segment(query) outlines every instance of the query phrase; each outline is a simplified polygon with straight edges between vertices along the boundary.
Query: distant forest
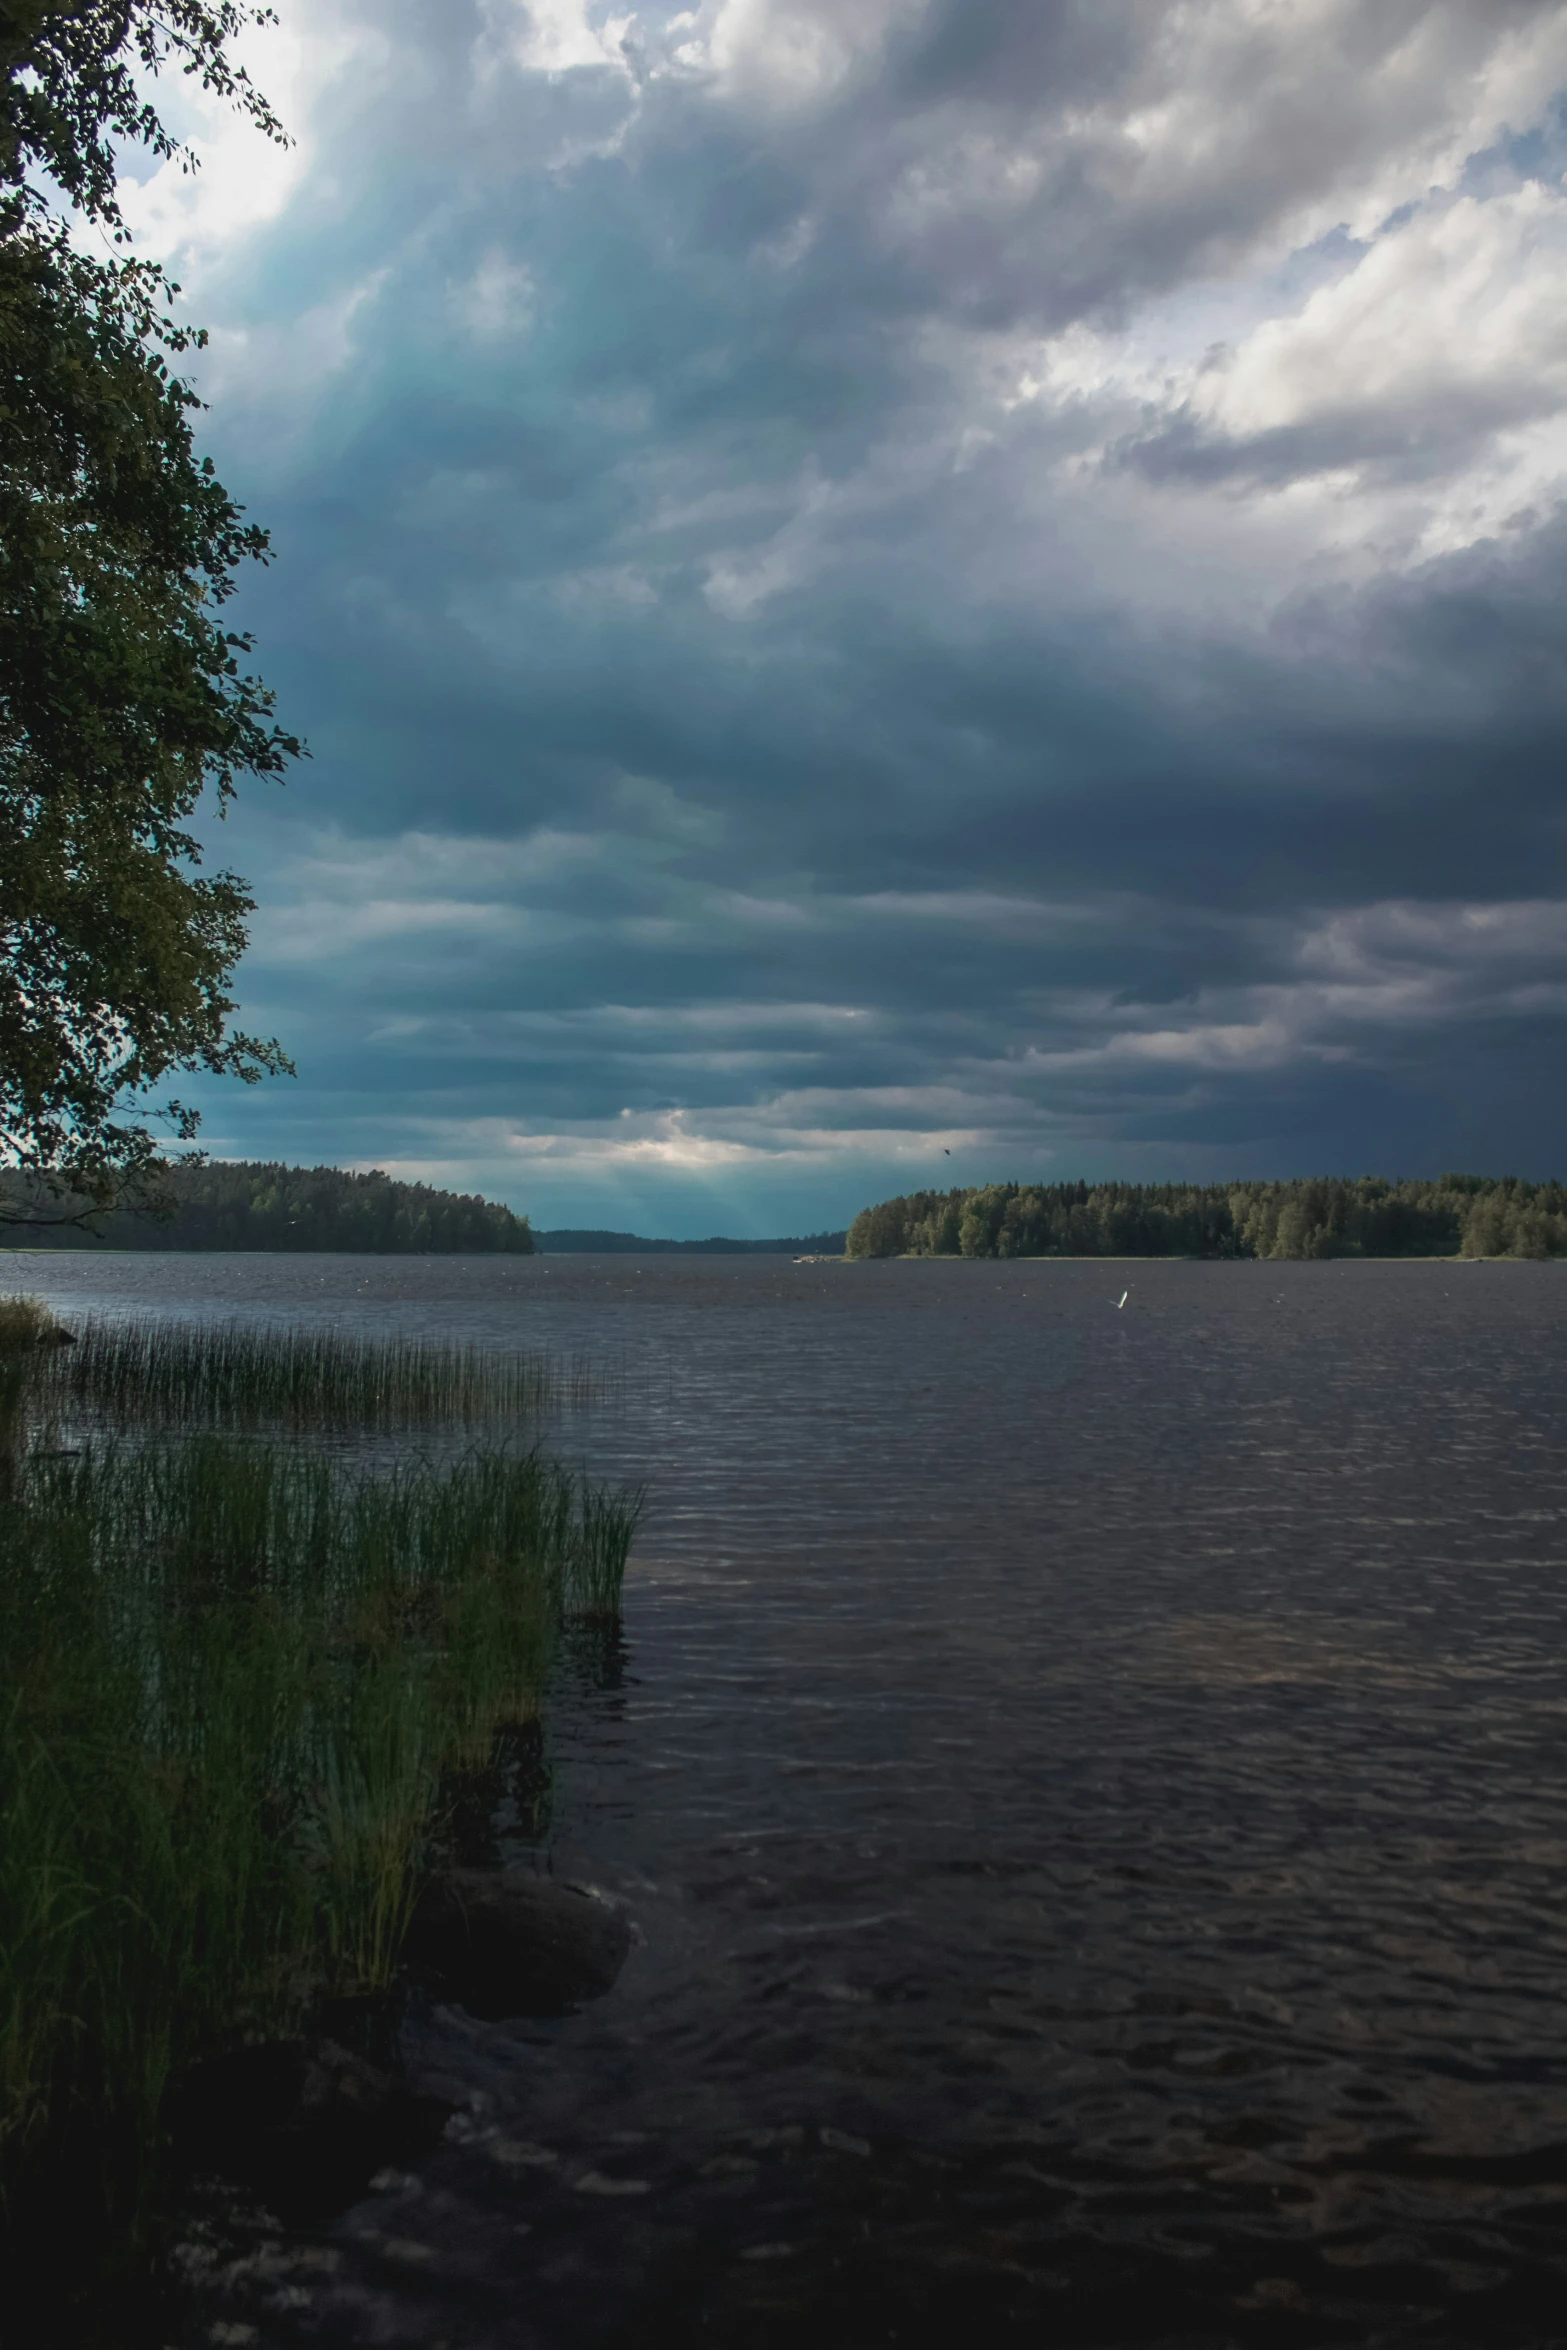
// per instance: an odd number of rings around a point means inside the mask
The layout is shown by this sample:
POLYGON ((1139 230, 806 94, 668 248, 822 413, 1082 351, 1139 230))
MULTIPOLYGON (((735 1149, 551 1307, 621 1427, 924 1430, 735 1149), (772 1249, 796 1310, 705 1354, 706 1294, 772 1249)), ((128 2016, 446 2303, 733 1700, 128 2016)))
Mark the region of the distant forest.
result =
POLYGON ((167 1185, 173 1211, 165 1218, 123 1210, 95 1220, 97 1232, 0 1225, 0 1245, 166 1250, 329 1251, 376 1253, 531 1253, 535 1244, 528 1219, 476 1195, 460 1195, 390 1178, 382 1172, 352 1173, 329 1167, 303 1169, 268 1163, 232 1162, 173 1168, 167 1185))
POLYGON ((755 1240, 714 1237, 697 1240, 655 1239, 617 1231, 567 1228, 538 1231, 533 1238, 541 1253, 815 1254, 841 1254, 846 1237, 842 1230, 799 1237, 755 1240))
POLYGON ((1559 1183, 1448 1174, 1433 1181, 1327 1178, 1198 1186, 1065 1183, 1051 1186, 1010 1183, 907 1195, 864 1209, 848 1229, 847 1254, 852 1257, 943 1256, 990 1258, 1061 1256, 1167 1256, 1279 1260, 1438 1256, 1546 1258, 1567 1254, 1567 1190, 1559 1183))

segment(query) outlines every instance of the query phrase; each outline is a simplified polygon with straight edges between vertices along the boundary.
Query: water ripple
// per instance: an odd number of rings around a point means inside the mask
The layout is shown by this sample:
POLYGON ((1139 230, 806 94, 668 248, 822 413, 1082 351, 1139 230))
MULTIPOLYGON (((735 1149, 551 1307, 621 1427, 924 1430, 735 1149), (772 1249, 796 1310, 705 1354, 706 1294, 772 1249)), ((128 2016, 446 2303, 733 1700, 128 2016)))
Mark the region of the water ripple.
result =
POLYGON ((642 1935, 616 1994, 560 2024, 481 2028, 441 2011, 415 2028, 413 2056, 470 2101, 471 2127, 422 2171, 394 2215, 374 2196, 326 2234, 338 2265, 290 2305, 246 2308, 263 2341, 562 2345, 886 2343, 958 2325, 985 2342, 1520 2344, 1562 2340, 1567 2237, 1567 1271, 1555 1267, 1145 1265, 1127 1269, 1089 1264, 796 1266, 774 1261, 78 1258, 30 1261, 52 1303, 305 1314, 598 1355, 621 1373, 615 1408, 560 1424, 558 1443, 654 1491, 620 1643, 566 1654, 552 1725, 557 1785, 548 1847, 519 1853, 624 1901, 642 1935))

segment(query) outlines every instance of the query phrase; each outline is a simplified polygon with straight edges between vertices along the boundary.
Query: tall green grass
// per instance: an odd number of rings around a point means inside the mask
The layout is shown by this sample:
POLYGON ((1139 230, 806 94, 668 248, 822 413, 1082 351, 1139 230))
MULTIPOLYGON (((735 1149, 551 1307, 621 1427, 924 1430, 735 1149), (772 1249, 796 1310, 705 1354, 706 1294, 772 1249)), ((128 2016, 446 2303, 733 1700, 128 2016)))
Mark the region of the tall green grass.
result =
MULTIPOLYGON (((92 1437, 70 1454, 48 1442, 63 1372, 83 1350, 50 1345, 47 1326, 18 1313, 0 1319, 0 1401, 15 1388, 0 1524, 0 2198, 54 2177, 106 2214, 134 2215, 157 2173, 160 2121, 170 2089, 198 2058, 228 2044, 299 2029, 323 1997, 376 1991, 394 1981, 410 1909, 443 1832, 443 1789, 484 1767, 500 1735, 538 1718, 559 1624, 613 1613, 641 1500, 596 1488, 528 1451, 472 1450, 442 1466, 406 1460, 388 1469, 306 1435, 304 1393, 367 1396, 437 1392, 430 1349, 410 1374, 406 1346, 387 1348, 379 1382, 368 1346, 335 1357, 292 1333, 262 1333, 207 1360, 244 1362, 246 1397, 295 1398, 289 1435, 177 1430, 127 1409, 132 1437, 92 1437)), ((157 1324, 97 1362, 139 1363, 173 1421, 194 1356, 177 1328, 164 1361, 157 1324)), ((99 1371, 69 1392, 105 1401, 99 1371)), ((465 1404, 474 1391, 457 1378, 438 1391, 465 1404)))
POLYGON ((475 1425, 512 1422, 601 1400, 605 1381, 583 1361, 410 1336, 370 1337, 320 1327, 231 1321, 129 1321, 94 1317, 77 1326, 75 1346, 47 1349, 37 1365, 38 1400, 60 1411, 103 1415, 120 1427, 238 1427, 271 1424, 316 1430, 433 1422, 475 1425))
POLYGON ((45 1383, 45 1369, 57 1327, 52 1316, 38 1301, 25 1297, 0 1298, 0 1499, 7 1473, 13 1470, 26 1436, 29 1412, 37 1409, 45 1383))

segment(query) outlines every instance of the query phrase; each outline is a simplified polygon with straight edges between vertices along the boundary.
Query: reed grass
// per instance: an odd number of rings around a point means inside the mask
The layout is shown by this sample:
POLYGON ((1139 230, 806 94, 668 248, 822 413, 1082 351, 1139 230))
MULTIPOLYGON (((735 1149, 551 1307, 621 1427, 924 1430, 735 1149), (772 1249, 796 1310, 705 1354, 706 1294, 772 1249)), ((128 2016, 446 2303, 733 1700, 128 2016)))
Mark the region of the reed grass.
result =
POLYGON ((46 1382, 43 1375, 58 1330, 53 1317, 39 1301, 25 1297, 0 1298, 0 1494, 8 1471, 12 1470, 24 1438, 28 1409, 46 1382))
POLYGON ((49 1310, 38 1300, 23 1296, 0 1298, 0 1352, 13 1353, 38 1345, 53 1336, 58 1326, 49 1310))
POLYGON ((306 1433, 309 1411, 346 1415, 355 1396, 372 1425, 394 1392, 410 1417, 516 1407, 516 1374, 485 1384, 467 1351, 396 1342, 385 1350, 266 1330, 199 1348, 188 1327, 153 1324, 60 1348, 38 1315, 0 1314, 0 1394, 17 1388, 9 1469, 0 1502, 0 2199, 45 2179, 68 2180, 75 2206, 126 2219, 144 2207, 169 2090, 198 2058, 228 2044, 298 2029, 322 1997, 377 1991, 394 1980, 410 1909, 442 1832, 443 1788, 485 1766, 500 1738, 539 1717, 559 1626, 613 1614, 640 1505, 505 1445, 387 1467, 306 1433), (40 1442, 65 1396, 106 1409, 138 1377, 154 1403, 127 1396, 121 1437, 94 1435, 72 1454, 40 1442), (270 1415, 296 1422, 281 1436, 201 1423, 270 1415), (202 1365, 216 1369, 217 1403, 199 1389, 202 1365))
POLYGON ((621 1595, 630 1546, 645 1506, 645 1490, 641 1488, 612 1492, 582 1480, 577 1499, 576 1525, 567 1549, 564 1588, 565 1613, 575 1618, 618 1621, 621 1610, 621 1595))
POLYGON ((552 1411, 584 1407, 601 1399, 605 1382, 585 1361, 411 1336, 373 1337, 308 1326, 229 1321, 125 1320, 93 1317, 76 1328, 76 1345, 47 1350, 38 1363, 38 1398, 60 1411, 100 1415, 121 1428, 247 1427, 372 1428, 423 1422, 475 1426, 525 1420, 552 1411))

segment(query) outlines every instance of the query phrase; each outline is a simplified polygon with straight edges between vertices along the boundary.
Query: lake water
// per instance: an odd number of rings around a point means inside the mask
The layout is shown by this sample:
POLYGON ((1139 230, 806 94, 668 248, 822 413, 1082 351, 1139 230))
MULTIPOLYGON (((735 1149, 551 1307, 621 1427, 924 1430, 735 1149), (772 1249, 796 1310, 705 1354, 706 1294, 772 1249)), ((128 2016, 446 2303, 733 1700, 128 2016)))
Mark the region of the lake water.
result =
POLYGON ((798 1266, 776 1259, 418 1259, 33 1255, 7 1272, 57 1306, 292 1314, 589 1352, 618 1375, 611 1400, 550 1430, 553 1447, 652 1488, 618 1644, 567 1650, 549 1729, 556 1781, 548 1838, 513 1852, 625 1904, 640 1938, 615 1992, 563 2021, 482 2027, 444 2010, 410 2027, 409 2057, 470 2099, 452 2142, 309 2239, 284 2239, 192 2325, 253 2325, 257 2341, 540 2350, 880 2345, 964 2330, 975 2343, 1514 2344, 1567 2340, 1567 1269, 1518 1265, 887 1264, 798 1266))

